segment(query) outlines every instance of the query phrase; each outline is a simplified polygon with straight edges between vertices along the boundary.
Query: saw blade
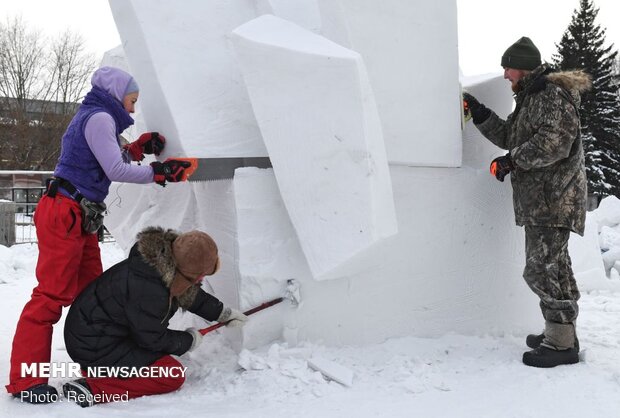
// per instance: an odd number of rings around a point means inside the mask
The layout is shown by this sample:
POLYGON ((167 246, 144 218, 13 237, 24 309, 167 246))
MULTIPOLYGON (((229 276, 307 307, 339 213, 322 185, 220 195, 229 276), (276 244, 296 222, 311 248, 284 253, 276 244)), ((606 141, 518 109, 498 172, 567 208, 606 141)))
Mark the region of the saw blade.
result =
POLYGON ((226 158, 204 158, 190 159, 197 161, 197 165, 193 172, 188 179, 189 182, 205 181, 229 179, 233 179, 235 169, 243 167, 273 168, 269 157, 228 157, 226 158))

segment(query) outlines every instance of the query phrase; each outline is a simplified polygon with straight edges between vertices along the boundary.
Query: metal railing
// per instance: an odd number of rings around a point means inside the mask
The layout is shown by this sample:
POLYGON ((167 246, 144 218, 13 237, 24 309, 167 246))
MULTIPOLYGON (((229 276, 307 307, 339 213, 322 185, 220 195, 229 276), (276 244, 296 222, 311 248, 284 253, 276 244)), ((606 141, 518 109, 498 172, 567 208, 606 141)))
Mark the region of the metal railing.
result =
POLYGON ((33 215, 24 213, 15 213, 14 227, 15 231, 15 237, 14 244, 27 243, 37 243, 36 231, 33 220, 33 215))
MULTIPOLYGON (((7 245, 33 243, 37 243, 36 228, 33 219, 33 214, 17 213, 6 211, 0 211, 0 245, 7 245)), ((115 238, 110 234, 108 230, 104 227, 99 235, 99 242, 114 242, 115 238)))

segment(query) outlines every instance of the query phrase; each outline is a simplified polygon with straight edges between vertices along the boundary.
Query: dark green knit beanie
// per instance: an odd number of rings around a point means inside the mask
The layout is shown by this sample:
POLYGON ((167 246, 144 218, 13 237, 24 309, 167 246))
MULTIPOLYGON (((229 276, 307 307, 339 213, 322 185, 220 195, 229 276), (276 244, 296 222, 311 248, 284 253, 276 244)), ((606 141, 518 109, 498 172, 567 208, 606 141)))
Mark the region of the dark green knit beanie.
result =
POLYGON ((532 70, 541 65, 541 56, 539 51, 530 38, 526 37, 522 37, 507 49, 503 55, 501 61, 501 66, 514 69, 525 70, 532 70))

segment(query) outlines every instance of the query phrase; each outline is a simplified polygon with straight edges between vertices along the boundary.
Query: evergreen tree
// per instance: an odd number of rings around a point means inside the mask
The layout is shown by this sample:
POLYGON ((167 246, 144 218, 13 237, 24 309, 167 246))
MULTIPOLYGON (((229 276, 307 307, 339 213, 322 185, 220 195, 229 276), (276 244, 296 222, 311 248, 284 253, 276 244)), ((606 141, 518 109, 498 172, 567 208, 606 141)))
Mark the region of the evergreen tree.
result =
POLYGON ((570 24, 557 45, 558 51, 553 58, 555 66, 561 70, 582 69, 592 76, 593 86, 591 91, 582 95, 580 111, 589 193, 603 196, 612 194, 620 197, 620 100, 615 69, 617 51, 613 50, 613 45, 605 46, 605 31, 595 22, 599 9, 594 6, 593 0, 581 0, 579 9, 575 9, 570 24))
POLYGON ((618 55, 614 66, 615 81, 618 95, 620 96, 620 55, 618 55))

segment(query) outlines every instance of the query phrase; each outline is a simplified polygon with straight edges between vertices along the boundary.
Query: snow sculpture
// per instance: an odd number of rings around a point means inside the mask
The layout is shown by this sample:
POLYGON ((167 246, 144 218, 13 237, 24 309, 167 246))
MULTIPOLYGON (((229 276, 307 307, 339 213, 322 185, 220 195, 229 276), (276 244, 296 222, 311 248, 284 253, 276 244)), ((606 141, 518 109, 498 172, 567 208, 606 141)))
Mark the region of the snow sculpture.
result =
MULTIPOLYGON (((200 157, 227 156, 270 156, 275 164, 273 169, 238 168, 233 180, 173 185, 167 187, 123 185, 110 192, 110 199, 120 198, 105 223, 123 245, 129 245, 142 226, 153 225, 186 229, 198 228, 213 234, 224 257, 222 274, 210 281, 217 296, 229 304, 245 309, 282 294, 286 279, 294 277, 301 283, 302 303, 297 309, 281 304, 257 314, 244 329, 242 344, 250 348, 281 337, 290 343, 309 340, 332 344, 364 344, 402 335, 435 336, 448 332, 473 334, 503 332, 525 333, 542 327, 536 299, 521 279, 523 264, 523 231, 514 225, 510 185, 498 182, 487 172, 490 160, 503 152, 482 138, 470 122, 461 133, 455 1, 432 4, 420 1, 390 0, 379 2, 368 0, 189 0, 181 7, 171 2, 144 0, 110 0, 129 66, 140 82, 145 128, 173 130, 167 155, 193 154, 200 157), (247 58, 252 50, 287 57, 275 64, 291 66, 307 45, 298 37, 278 41, 278 47, 256 45, 256 34, 234 41, 242 50, 236 60, 232 40, 265 11, 306 29, 304 40, 331 39, 337 57, 347 56, 343 70, 367 67, 368 82, 351 83, 339 94, 348 92, 351 114, 342 114, 332 129, 341 130, 339 123, 362 117, 369 153, 377 155, 369 132, 377 126, 369 102, 358 100, 365 86, 372 88, 385 141, 398 227, 397 235, 379 240, 355 257, 351 250, 337 268, 345 277, 316 281, 335 272, 319 271, 308 256, 308 239, 299 230, 285 186, 292 170, 283 167, 284 151, 278 146, 271 155, 274 125, 266 119, 266 94, 257 94, 259 83, 257 57, 247 58), (165 209, 173 202, 176 210, 165 209)), ((462 81, 465 87, 500 114, 505 116, 513 105, 508 82, 496 76, 462 81)), ((392 222, 373 206, 374 225, 385 234, 392 222)), ((385 177, 367 181, 367 194, 384 193, 385 177)), ((314 66, 325 57, 320 54, 307 61, 314 66)), ((308 84, 322 79, 311 74, 308 84)), ((300 116, 289 110, 291 122, 300 116)))

